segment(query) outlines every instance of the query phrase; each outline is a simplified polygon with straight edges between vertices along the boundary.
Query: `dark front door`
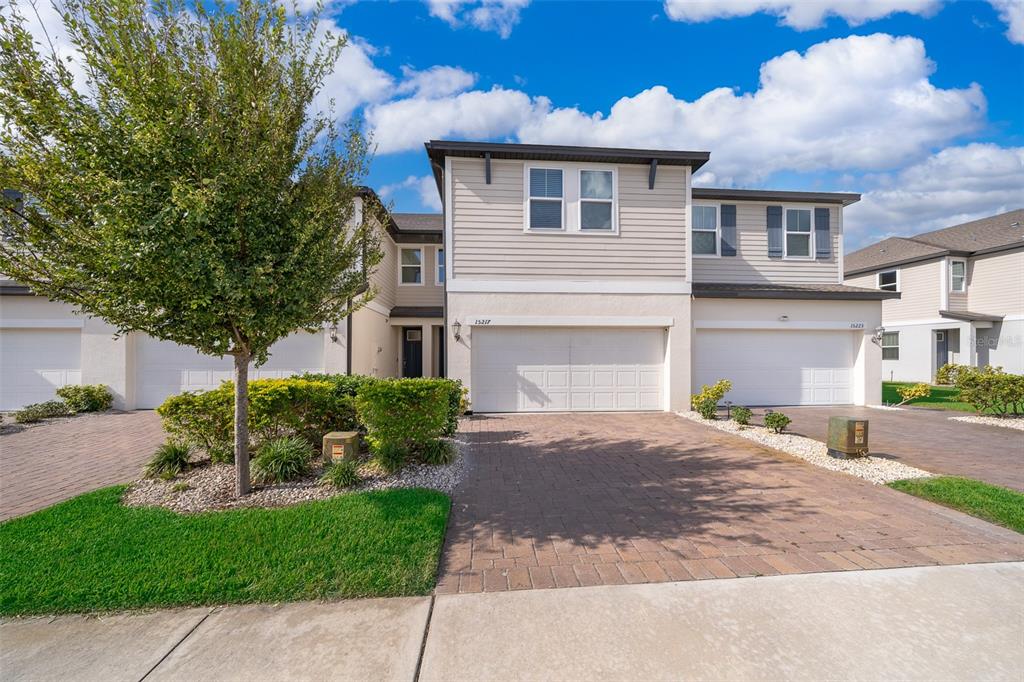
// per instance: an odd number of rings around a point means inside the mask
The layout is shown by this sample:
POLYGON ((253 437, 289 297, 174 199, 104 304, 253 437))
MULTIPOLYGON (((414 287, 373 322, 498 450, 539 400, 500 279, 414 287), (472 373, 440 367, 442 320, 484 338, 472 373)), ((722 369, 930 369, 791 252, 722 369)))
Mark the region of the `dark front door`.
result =
POLYGON ((445 328, 439 326, 437 336, 438 340, 437 344, 438 352, 438 376, 442 377, 446 377, 446 369, 445 364, 446 360, 445 345, 445 328))
POLYGON ((949 346, 948 331, 946 330, 935 331, 936 343, 936 371, 948 362, 948 352, 949 346))
POLYGON ((423 376, 422 359, 422 327, 402 327, 403 338, 402 345, 402 377, 419 377, 423 376))

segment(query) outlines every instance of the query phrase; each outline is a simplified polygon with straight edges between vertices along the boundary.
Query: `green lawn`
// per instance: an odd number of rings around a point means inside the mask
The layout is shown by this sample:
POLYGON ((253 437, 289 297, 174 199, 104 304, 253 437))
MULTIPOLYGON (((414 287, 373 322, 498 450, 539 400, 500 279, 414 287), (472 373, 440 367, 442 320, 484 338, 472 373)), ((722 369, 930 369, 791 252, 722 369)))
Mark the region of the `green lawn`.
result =
POLYGON ((173 606, 425 594, 433 587, 451 500, 440 492, 417 489, 357 493, 280 509, 243 509, 182 516, 162 509, 122 507, 122 485, 91 492, 50 508, 0 524, 0 615, 52 613, 173 606))
MULTIPOLYGON (((925 398, 910 401, 907 405, 936 409, 941 409, 974 413, 975 409, 969 404, 958 400, 959 389, 952 386, 933 386, 931 388, 931 395, 925 398)), ((882 389, 882 399, 885 404, 897 404, 902 400, 897 392, 897 387, 914 385, 912 383, 890 382, 883 382, 882 389)))
POLYGON ((970 479, 954 477, 936 477, 932 478, 896 481, 888 485, 893 488, 943 505, 1024 533, 1024 493, 970 479))

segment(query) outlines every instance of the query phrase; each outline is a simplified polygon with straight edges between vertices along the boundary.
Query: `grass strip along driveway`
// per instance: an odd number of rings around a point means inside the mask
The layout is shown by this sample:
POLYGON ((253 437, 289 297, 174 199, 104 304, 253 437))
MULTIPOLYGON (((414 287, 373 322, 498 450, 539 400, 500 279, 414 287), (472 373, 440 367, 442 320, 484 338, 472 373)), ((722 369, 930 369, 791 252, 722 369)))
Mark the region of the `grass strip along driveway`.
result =
POLYGON ((125 486, 114 486, 80 496, 53 507, 0 524, 0 614, 7 615, 130 609, 134 608, 425 594, 433 587, 451 500, 440 492, 416 489, 359 493, 278 509, 242 509, 182 515, 156 508, 126 508, 119 503, 125 486))
POLYGON ((891 482, 890 487, 1006 527, 1024 534, 1024 494, 1016 491, 974 480, 956 477, 936 477, 891 482))
MULTIPOLYGON (((932 385, 929 396, 909 401, 906 405, 926 408, 975 413, 976 409, 971 404, 961 401, 959 397, 959 389, 953 386, 940 386, 932 385)), ((882 382, 882 399, 884 404, 895 405, 902 401, 902 397, 898 394, 897 388, 915 385, 913 383, 893 382, 882 382)))

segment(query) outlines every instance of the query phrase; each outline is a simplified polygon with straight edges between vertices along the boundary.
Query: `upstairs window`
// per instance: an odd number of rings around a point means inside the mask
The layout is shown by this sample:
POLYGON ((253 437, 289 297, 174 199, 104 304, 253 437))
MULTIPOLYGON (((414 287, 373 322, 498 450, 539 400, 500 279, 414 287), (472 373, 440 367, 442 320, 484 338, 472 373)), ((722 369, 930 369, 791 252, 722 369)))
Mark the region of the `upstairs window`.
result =
POLYGON ((421 248, 402 248, 400 251, 400 284, 405 285, 423 285, 423 253, 421 248))
POLYGON ((877 278, 877 288, 886 291, 899 292, 898 279, 898 272, 895 270, 891 270, 878 273, 877 278))
POLYGON ((436 284, 440 285, 446 282, 445 261, 445 254, 443 248, 436 248, 436 284))
POLYGON ((613 172, 609 170, 580 170, 580 230, 609 231, 614 231, 613 198, 613 172))
POLYGON ((693 223, 693 255, 719 256, 719 245, 720 241, 718 233, 719 225, 717 206, 701 205, 694 205, 692 209, 693 223))
POLYGON ((963 293, 966 289, 966 261, 960 260, 954 260, 950 262, 950 292, 963 293))
POLYGON ((811 209, 787 209, 785 225, 785 257, 790 258, 812 258, 812 250, 811 209))
POLYGON ((883 360, 899 360, 899 332, 883 332, 881 343, 883 360))
POLYGON ((529 168, 529 229, 538 230, 563 230, 563 173, 561 169, 536 168, 529 168))

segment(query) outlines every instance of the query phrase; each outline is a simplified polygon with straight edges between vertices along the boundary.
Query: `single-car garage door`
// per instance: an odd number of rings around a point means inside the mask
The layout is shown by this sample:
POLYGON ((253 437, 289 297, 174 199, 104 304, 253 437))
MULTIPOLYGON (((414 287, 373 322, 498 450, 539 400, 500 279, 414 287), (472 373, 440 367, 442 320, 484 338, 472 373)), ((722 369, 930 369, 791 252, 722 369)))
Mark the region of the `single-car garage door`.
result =
MULTIPOLYGON (((136 340, 136 403, 139 408, 146 409, 158 407, 168 396, 187 391, 199 391, 217 388, 222 382, 232 378, 233 362, 231 357, 218 358, 200 354, 192 348, 154 339, 146 335, 139 335, 136 340)), ((272 347, 270 360, 258 369, 250 367, 250 379, 269 378, 281 378, 301 373, 323 371, 323 337, 321 333, 313 334, 299 332, 280 341, 272 347)))
POLYGON ((472 332, 472 407, 478 412, 661 410, 663 401, 665 330, 637 328, 475 327, 472 332))
POLYGON ((64 385, 81 383, 81 329, 4 329, 0 334, 0 410, 16 410, 28 404, 56 399, 55 390, 64 385))
POLYGON ((721 379, 729 379, 733 386, 726 398, 735 404, 750 405, 788 405, 849 404, 853 402, 852 369, 854 362, 853 333, 843 331, 796 330, 792 331, 750 330, 702 330, 696 332, 694 371, 694 392, 705 384, 710 385, 721 379))

